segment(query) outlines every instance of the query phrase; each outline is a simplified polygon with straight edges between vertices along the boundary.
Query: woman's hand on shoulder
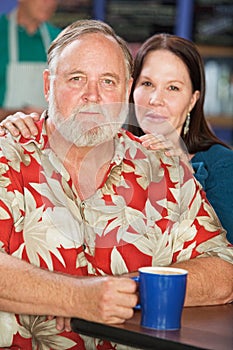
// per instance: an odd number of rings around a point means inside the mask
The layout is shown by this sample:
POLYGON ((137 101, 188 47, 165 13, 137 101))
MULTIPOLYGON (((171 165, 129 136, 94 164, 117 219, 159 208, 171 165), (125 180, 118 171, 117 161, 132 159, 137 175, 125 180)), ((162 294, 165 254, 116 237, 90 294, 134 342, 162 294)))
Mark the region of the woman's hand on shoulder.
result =
POLYGON ((6 131, 10 132, 13 136, 17 136, 21 134, 22 136, 26 138, 30 138, 32 136, 36 136, 38 133, 37 127, 34 123, 40 119, 40 115, 38 113, 34 113, 26 114, 22 112, 18 112, 16 113, 8 116, 0 122, 0 136, 4 135, 6 131))
POLYGON ((174 155, 175 148, 174 145, 171 140, 170 140, 166 138, 162 135, 146 134, 140 137, 141 142, 142 140, 142 145, 146 148, 150 150, 162 150, 166 151, 167 155, 174 155))

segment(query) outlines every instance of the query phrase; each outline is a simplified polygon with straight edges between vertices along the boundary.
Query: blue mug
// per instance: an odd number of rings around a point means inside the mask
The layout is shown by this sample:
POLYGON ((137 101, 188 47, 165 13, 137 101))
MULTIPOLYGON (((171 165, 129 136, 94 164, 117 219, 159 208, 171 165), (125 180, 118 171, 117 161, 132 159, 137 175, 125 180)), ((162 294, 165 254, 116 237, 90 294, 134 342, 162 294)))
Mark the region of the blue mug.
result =
POLYGON ((181 319, 185 296, 186 290, 187 275, 188 271, 183 269, 170 267, 143 267, 139 268, 139 277, 133 277, 134 280, 139 283, 140 304, 135 307, 141 309, 141 326, 159 330, 178 330, 181 326, 181 319))

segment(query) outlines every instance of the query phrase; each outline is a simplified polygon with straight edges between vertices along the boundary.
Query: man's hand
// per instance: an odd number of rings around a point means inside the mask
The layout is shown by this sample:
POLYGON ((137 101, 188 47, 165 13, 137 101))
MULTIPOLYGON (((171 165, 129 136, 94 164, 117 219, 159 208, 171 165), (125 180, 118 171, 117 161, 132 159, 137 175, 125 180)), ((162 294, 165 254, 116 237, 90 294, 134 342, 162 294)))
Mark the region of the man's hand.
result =
MULTIPOLYGON (((57 330, 61 331, 65 330, 66 332, 70 332, 71 330, 71 326, 70 324, 71 318, 57 317, 56 318, 56 326, 57 330)), ((53 316, 48 316, 48 319, 51 320, 55 317, 53 316)))
POLYGON ((75 313, 77 317, 96 322, 111 324, 123 323, 132 317, 134 312, 134 307, 136 306, 138 299, 136 292, 137 288, 136 282, 127 277, 119 277, 107 276, 99 278, 95 277, 91 278, 89 277, 81 279, 77 279, 79 286, 79 292, 73 294, 71 301, 72 308, 76 307, 75 313))
POLYGON ((21 134, 24 138, 29 138, 32 136, 36 136, 38 133, 37 126, 36 128, 35 122, 39 120, 40 119, 40 115, 36 113, 26 114, 22 112, 17 112, 16 114, 10 115, 1 121, 0 126, 0 136, 2 136, 5 134, 6 130, 10 132, 13 136, 17 136, 21 134))

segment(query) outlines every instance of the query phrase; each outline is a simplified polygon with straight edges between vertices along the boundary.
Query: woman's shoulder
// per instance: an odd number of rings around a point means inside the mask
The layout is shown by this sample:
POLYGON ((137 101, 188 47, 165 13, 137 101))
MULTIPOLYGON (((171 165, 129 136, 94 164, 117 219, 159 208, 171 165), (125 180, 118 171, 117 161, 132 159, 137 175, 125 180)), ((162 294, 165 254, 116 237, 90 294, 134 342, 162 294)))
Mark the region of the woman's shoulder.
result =
POLYGON ((219 179, 225 180, 221 182, 225 185, 226 181, 232 183, 232 178, 231 174, 233 173, 233 151, 230 149, 219 144, 215 144, 205 151, 197 152, 191 160, 192 165, 194 170, 195 176, 202 185, 206 191, 207 185, 207 181, 210 186, 210 183, 219 184, 219 179))
POLYGON ((232 161, 233 163, 233 150, 224 146, 220 144, 217 144, 213 145, 207 150, 199 152, 198 151, 192 159, 192 162, 201 162, 199 161, 208 162, 212 162, 212 160, 215 164, 218 162, 222 163, 226 161, 228 159, 232 161))

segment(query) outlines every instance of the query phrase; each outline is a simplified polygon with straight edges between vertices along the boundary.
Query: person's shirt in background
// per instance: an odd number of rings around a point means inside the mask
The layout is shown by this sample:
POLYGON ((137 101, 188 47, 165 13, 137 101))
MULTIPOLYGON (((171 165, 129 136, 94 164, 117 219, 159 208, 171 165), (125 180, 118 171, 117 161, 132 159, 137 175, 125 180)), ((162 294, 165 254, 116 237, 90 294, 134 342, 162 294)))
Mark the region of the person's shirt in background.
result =
MULTIPOLYGON (((18 44, 16 49, 18 53, 18 62, 44 62, 46 65, 47 59, 47 54, 45 46, 41 35, 41 31, 38 29, 33 35, 29 35, 23 27, 16 25, 17 33, 16 31, 17 40, 18 44)), ((10 35, 9 30, 9 19, 6 14, 5 14, 0 17, 0 31, 1 35, 0 46, 0 106, 3 107, 5 102, 7 90, 7 68, 9 61, 9 51, 10 47, 9 42, 10 35)), ((57 36, 60 31, 60 29, 45 21, 46 28, 49 35, 50 43, 57 36)), ((16 91, 19 83, 19 76, 15 75, 15 81, 16 91)), ((20 81, 21 89, 23 89, 23 81, 20 81)), ((42 71, 41 73, 41 82, 42 80, 42 71)), ((41 93, 43 96, 43 89, 41 93)), ((27 92, 25 90, 25 97, 27 92)), ((31 88, 33 89, 33 85, 31 88)))

